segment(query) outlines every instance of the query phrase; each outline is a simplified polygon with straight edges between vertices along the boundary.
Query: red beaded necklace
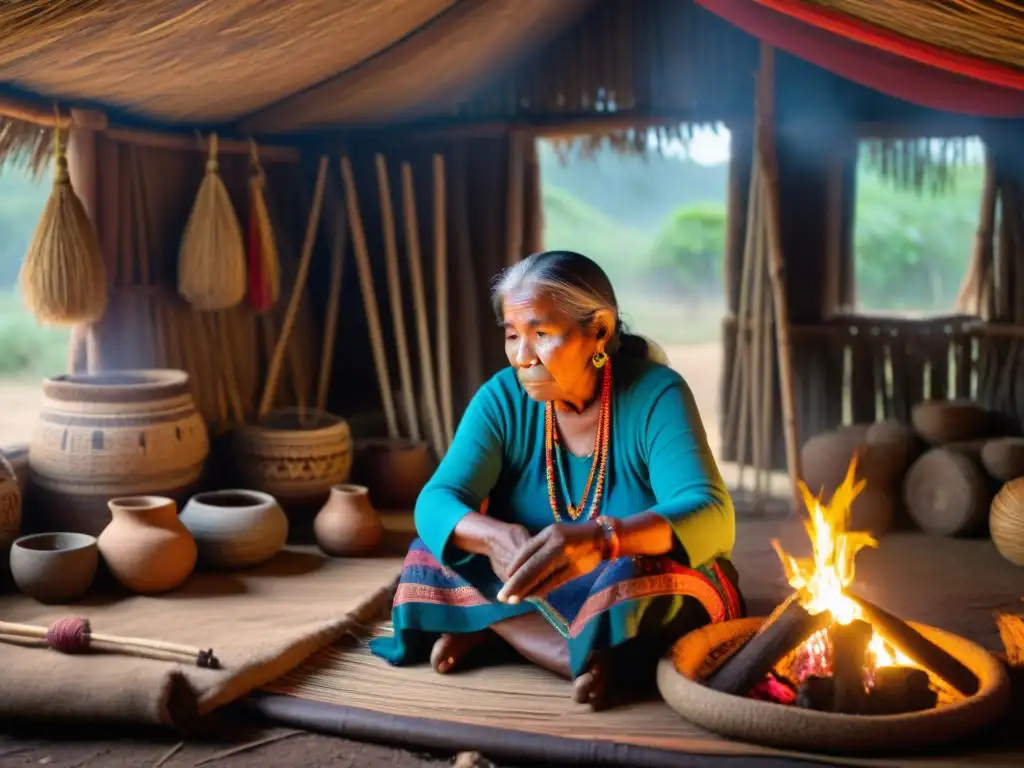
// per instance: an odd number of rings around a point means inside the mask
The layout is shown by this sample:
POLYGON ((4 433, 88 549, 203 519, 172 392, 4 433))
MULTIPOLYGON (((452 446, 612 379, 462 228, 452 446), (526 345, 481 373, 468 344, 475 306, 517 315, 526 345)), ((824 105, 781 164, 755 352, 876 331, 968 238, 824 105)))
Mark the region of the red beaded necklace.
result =
MULTIPOLYGON (((610 359, 604 367, 601 389, 601 401, 596 434, 594 451, 589 475, 578 505, 573 506, 566 490, 566 508, 570 518, 575 521, 581 516, 593 485, 594 492, 587 519, 592 519, 597 515, 603 495, 609 447, 612 377, 610 359)), ((561 522, 555 479, 556 468, 555 453, 560 444, 555 418, 553 402, 547 402, 545 406, 545 450, 546 476, 550 506, 555 520, 561 522)))

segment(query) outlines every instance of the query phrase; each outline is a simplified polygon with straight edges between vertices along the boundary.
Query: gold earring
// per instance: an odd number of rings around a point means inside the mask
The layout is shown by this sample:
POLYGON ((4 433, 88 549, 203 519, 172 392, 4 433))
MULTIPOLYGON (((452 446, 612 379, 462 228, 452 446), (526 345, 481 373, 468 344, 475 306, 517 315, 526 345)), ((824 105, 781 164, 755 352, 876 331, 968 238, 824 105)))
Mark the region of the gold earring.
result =
POLYGON ((599 369, 603 367, 608 360, 608 355, 603 351, 597 351, 592 357, 592 362, 595 368, 599 369))

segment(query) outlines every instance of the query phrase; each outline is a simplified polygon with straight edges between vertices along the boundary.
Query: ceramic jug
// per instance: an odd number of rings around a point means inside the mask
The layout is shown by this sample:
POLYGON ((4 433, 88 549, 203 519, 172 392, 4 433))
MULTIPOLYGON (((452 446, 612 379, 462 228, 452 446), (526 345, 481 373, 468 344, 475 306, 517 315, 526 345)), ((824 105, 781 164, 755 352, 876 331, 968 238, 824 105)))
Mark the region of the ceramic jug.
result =
POLYGON ((99 537, 99 550, 113 576, 123 585, 134 592, 147 594, 163 592, 178 586, 192 573, 197 561, 197 545, 192 535, 178 518, 176 502, 169 498, 158 496, 136 496, 111 499, 108 503, 112 519, 99 537))
POLYGON ((314 533, 318 546, 329 555, 348 556, 365 554, 377 547, 383 537, 383 526, 376 511, 371 505, 367 487, 358 485, 345 484, 333 486, 327 501, 314 519, 314 533))

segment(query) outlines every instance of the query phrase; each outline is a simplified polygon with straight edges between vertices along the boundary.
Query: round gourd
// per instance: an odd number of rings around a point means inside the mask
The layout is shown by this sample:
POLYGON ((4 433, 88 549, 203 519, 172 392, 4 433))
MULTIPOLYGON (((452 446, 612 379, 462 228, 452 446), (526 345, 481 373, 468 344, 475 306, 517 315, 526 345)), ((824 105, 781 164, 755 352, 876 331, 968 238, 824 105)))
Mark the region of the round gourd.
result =
POLYGON ((997 494, 992 502, 989 523, 991 536, 997 549, 1004 558, 1017 565, 1024 566, 1024 478, 1018 478, 1005 484, 997 494))

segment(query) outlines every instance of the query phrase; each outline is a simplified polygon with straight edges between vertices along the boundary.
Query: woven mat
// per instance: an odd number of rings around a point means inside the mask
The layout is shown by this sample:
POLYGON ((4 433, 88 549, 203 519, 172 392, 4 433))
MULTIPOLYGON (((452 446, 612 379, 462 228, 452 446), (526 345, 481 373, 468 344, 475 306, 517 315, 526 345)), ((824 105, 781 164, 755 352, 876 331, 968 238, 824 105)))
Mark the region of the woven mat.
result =
POLYGON ((232 574, 195 573, 180 589, 158 597, 97 595, 70 606, 46 607, 20 595, 0 596, 0 617, 6 621, 46 626, 64 615, 88 616, 96 633, 145 638, 214 649, 224 668, 216 671, 113 654, 68 656, 40 647, 22 647, 0 642, 0 720, 14 719, 103 721, 188 726, 195 718, 227 704, 294 668, 316 651, 387 609, 401 560, 389 556, 376 559, 331 559, 311 548, 297 547, 282 552, 260 568, 232 574))
MULTIPOLYGON (((425 666, 392 668, 368 652, 365 639, 327 647, 296 669, 260 690, 270 695, 255 705, 258 710, 292 726, 316 728, 356 738, 371 738, 413 746, 434 747, 441 743, 436 734, 446 730, 458 749, 482 748, 480 727, 511 731, 519 737, 500 744, 505 757, 534 758, 553 746, 551 736, 576 742, 584 753, 600 741, 630 745, 679 754, 790 758, 856 765, 989 766, 1024 766, 1024 732, 1018 727, 996 726, 975 744, 944 749, 944 754, 876 760, 849 760, 779 751, 727 740, 689 724, 660 701, 647 701, 596 713, 571 701, 568 683, 529 666, 507 665, 440 677, 425 666), (409 717, 427 724, 411 736, 413 722, 409 717), (530 740, 548 738, 543 747, 530 740)), ((857 591, 904 617, 950 629, 994 650, 1000 649, 992 608, 1020 605, 1020 571, 994 554, 991 542, 930 539, 918 534, 893 534, 859 560, 857 591)), ((770 541, 777 536, 790 551, 800 555, 807 538, 795 521, 771 522, 741 522, 735 558, 752 615, 762 615, 787 593, 770 541)), ((648 754, 638 763, 636 752, 624 759, 620 753, 600 759, 614 764, 665 764, 648 754)), ((1007 721, 1022 722, 1024 707, 1017 706, 1007 721)), ((387 624, 377 624, 375 633, 388 632, 387 624)))

